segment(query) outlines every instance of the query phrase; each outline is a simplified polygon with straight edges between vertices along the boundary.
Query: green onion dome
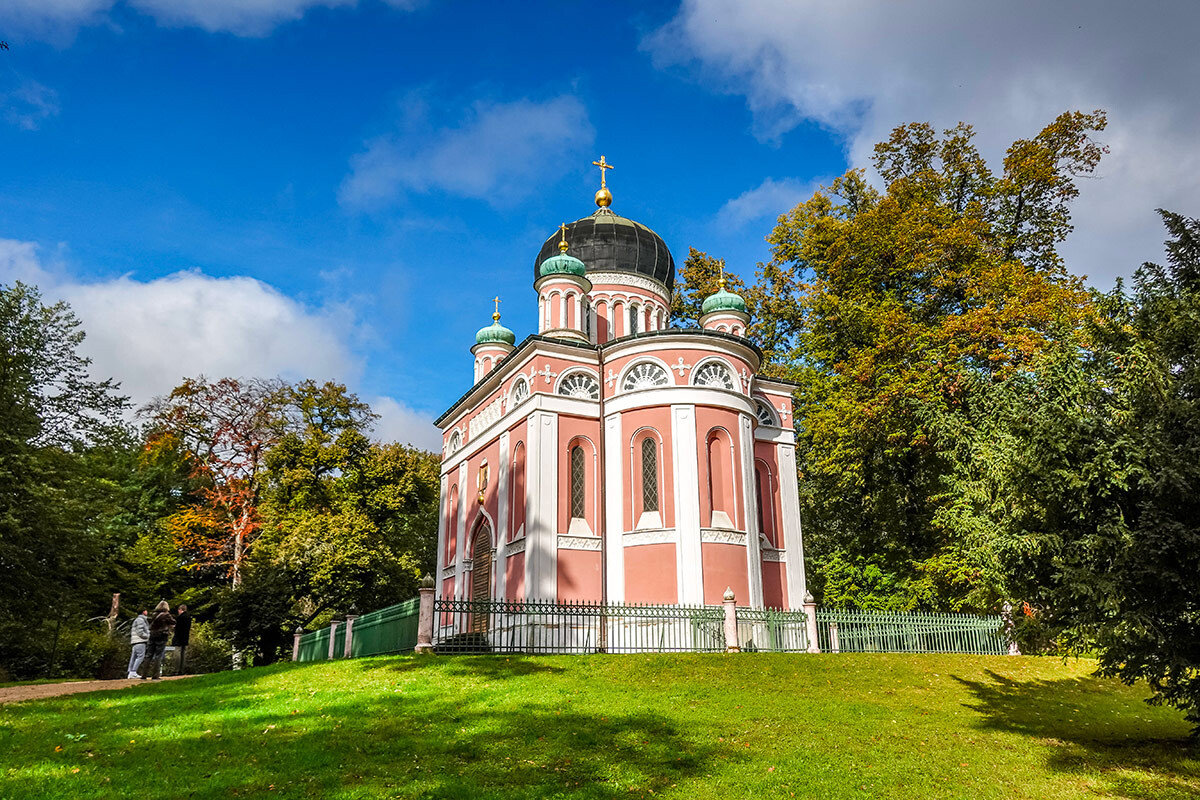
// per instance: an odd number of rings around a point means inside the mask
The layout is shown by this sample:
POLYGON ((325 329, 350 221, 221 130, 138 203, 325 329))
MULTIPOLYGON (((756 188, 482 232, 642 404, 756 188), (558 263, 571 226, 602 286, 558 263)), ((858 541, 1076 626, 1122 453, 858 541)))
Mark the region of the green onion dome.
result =
POLYGON ((476 335, 476 344, 479 345, 493 343, 504 343, 510 345, 515 345, 515 333, 499 323, 499 313, 493 315, 493 324, 480 329, 476 335))
POLYGON ((565 238, 559 243, 560 253, 545 259, 541 262, 539 269, 539 276, 543 277, 558 274, 568 274, 580 276, 584 276, 586 272, 586 265, 580 260, 566 253, 568 246, 565 238))
POLYGON ((719 311, 735 311, 748 314, 746 303, 740 295, 725 290, 723 280, 717 292, 704 299, 702 306, 702 313, 706 314, 719 311))

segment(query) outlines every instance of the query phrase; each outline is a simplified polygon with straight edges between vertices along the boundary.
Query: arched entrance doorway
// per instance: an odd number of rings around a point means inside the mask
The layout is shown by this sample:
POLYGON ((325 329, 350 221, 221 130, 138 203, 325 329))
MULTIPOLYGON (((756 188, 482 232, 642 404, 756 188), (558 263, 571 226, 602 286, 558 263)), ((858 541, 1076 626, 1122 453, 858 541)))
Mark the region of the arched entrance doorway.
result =
MULTIPOLYGON (((490 526, 485 519, 481 519, 472 538, 472 564, 471 599, 477 601, 488 601, 492 599, 492 563, 493 557, 490 526)), ((470 627, 471 632, 484 632, 488 630, 488 615, 486 611, 477 611, 472 616, 470 627)))

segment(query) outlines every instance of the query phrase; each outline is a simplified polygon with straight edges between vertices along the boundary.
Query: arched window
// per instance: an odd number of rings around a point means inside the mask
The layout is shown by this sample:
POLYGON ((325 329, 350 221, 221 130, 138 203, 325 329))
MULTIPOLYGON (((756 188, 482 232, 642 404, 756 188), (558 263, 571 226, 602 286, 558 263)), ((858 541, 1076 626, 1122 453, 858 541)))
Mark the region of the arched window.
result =
POLYGON ((456 556, 456 539, 458 530, 459 508, 459 500, 457 483, 450 490, 447 505, 447 516, 445 522, 444 564, 449 565, 454 563, 456 556))
POLYGON ((731 441, 726 433, 719 428, 711 432, 707 439, 707 457, 708 475, 707 496, 711 527, 731 529, 735 527, 733 520, 735 515, 733 494, 731 441))
POLYGON ((524 536, 526 505, 526 457, 525 448, 522 442, 518 442, 514 448, 512 466, 512 497, 509 532, 510 541, 524 536))
POLYGON ((639 332, 639 323, 640 307, 633 303, 630 307, 630 334, 635 334, 639 332))
POLYGON ((660 365, 652 362, 642 362, 631 367, 623 378, 621 387, 622 391, 633 391, 667 385, 670 381, 666 372, 660 365))
POLYGON ((693 385, 721 388, 732 390, 735 388, 733 377, 728 368, 724 363, 715 360, 706 362, 693 372, 693 385))
POLYGON ((775 528, 774 484, 770 469, 766 463, 760 460, 755 461, 755 477, 756 499, 759 532, 767 541, 773 547, 777 546, 777 532, 775 528))
POLYGON ((459 450, 462 444, 462 439, 460 431, 456 431, 451 435, 448 447, 448 452, 452 454, 459 450))
POLYGON ((508 405, 509 409, 513 409, 529 396, 529 385, 527 380, 523 377, 518 379, 513 385, 508 405))
POLYGON ((584 449, 578 445, 571 447, 570 456, 570 506, 572 518, 584 519, 586 515, 586 469, 584 449))
POLYGON ((755 403, 756 416, 760 424, 768 426, 777 426, 771 407, 764 401, 756 398, 755 403))
POLYGON ((659 512, 658 461, 658 453, 657 442, 651 437, 647 436, 642 442, 641 448, 642 470, 642 506, 643 512, 659 512))
POLYGON ((595 400, 599 399, 599 385, 594 376, 586 372, 574 372, 563 378, 558 388, 558 395, 578 398, 595 400))

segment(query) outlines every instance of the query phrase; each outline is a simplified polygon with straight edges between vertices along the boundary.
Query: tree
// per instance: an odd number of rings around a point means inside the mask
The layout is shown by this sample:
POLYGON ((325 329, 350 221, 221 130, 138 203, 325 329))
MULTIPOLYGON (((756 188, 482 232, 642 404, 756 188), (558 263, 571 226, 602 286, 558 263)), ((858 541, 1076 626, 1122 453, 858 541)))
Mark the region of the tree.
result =
POLYGON ((959 513, 978 522, 979 537, 1001 576, 1006 593, 1032 610, 1031 622, 1065 652, 1097 652, 1102 673, 1130 682, 1145 679, 1153 691, 1152 701, 1181 707, 1200 732, 1200 640, 1195 629, 1200 613, 1200 221, 1160 211, 1169 232, 1166 266, 1147 263, 1136 272, 1131 296, 1120 286, 1097 303, 1099 313, 1087 326, 1088 349, 1057 346, 1046 352, 1033 371, 993 385, 985 402, 991 422, 974 437, 956 483, 964 496, 959 513))
POLYGON ((703 301, 718 290, 722 276, 727 290, 745 295, 746 289, 744 283, 738 276, 725 272, 725 260, 708 256, 705 252, 689 247, 689 254, 678 274, 671 309, 672 319, 677 325, 699 327, 703 301))
POLYGON ((120 414, 127 404, 111 380, 97 381, 88 376, 90 361, 78 353, 85 334, 66 303, 44 305, 37 289, 19 282, 0 286, 0 642, 0 667, 21 674, 39 674, 52 666, 59 627, 94 611, 112 587, 104 585, 107 556, 113 545, 103 516, 111 498, 111 488, 87 465, 81 453, 120 434, 120 414))
POLYGON ((963 554, 966 531, 953 527, 945 487, 958 455, 948 432, 970 421, 976 387, 1028 369, 1042 351, 1060 341, 1078 342, 1080 325, 1092 310, 1080 281, 1063 274, 1055 247, 1070 230, 1068 202, 1077 192, 1074 179, 1092 170, 1104 149, 1089 138, 1104 127, 1104 114, 1063 114, 1033 139, 1012 144, 1001 175, 993 175, 973 144, 973 129, 961 124, 938 135, 928 124, 903 125, 876 148, 875 167, 888 183, 882 192, 868 185, 861 170, 852 170, 782 217, 768 240, 774 250, 748 297, 757 311, 751 334, 764 350, 768 372, 799 382, 796 394, 797 453, 809 556, 814 562, 814 586, 826 604, 941 608, 990 607, 999 600, 998 587, 963 554))
POLYGON ((256 539, 261 525, 258 510, 267 453, 285 431, 281 413, 286 399, 285 386, 277 380, 223 378, 212 383, 202 376, 185 381, 164 398, 157 398, 141 411, 152 427, 148 445, 151 450, 179 450, 185 453, 198 487, 194 493, 197 502, 172 514, 165 523, 179 545, 193 555, 196 568, 215 568, 225 573, 236 587, 241 581, 241 567, 256 539))

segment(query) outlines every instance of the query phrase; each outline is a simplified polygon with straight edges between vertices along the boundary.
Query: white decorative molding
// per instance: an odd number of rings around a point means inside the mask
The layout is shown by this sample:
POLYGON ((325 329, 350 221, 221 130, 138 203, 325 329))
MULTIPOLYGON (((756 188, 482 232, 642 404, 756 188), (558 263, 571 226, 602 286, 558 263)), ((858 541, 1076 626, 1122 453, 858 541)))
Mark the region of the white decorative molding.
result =
POLYGON ((705 543, 720 543, 746 546, 746 536, 745 532, 733 530, 721 529, 703 528, 701 531, 701 541, 705 543))
POLYGON ((602 288, 608 285, 620 285, 644 291, 653 295, 661 302, 665 301, 668 294, 664 285, 655 280, 631 273, 618 271, 588 271, 588 277, 593 285, 600 293, 613 293, 612 289, 602 288))
MULTIPOLYGON (((445 579, 454 577, 456 573, 456 567, 453 565, 444 566, 442 568, 442 578, 445 579)), ((439 585, 439 592, 441 587, 439 585)))
POLYGON ((627 392, 660 387, 670 385, 672 381, 662 366, 651 361, 639 361, 628 367, 621 382, 621 392, 627 392))
POLYGON ((480 433, 503 416, 503 399, 498 397, 470 420, 468 427, 469 435, 472 440, 480 433))
POLYGON ((622 544, 626 547, 642 545, 669 543, 676 543, 678 539, 677 529, 657 529, 622 533, 622 544))
POLYGON ((558 395, 588 400, 598 400, 600 393, 599 383, 594 373, 589 370, 573 370, 561 377, 555 392, 558 395))
POLYGON ((685 363, 681 355, 677 360, 676 364, 670 366, 670 368, 678 372, 680 379, 684 377, 686 371, 691 369, 691 365, 685 363))
POLYGON ((786 563, 786 552, 780 549, 764 547, 762 551, 762 561, 767 562, 786 563))
POLYGON ((526 540, 523 536, 522 538, 506 543, 503 553, 505 557, 511 556, 516 554, 525 552, 526 546, 526 540))
POLYGON ((597 536, 578 536, 564 535, 560 534, 557 538, 557 545, 558 549, 597 551, 601 551, 601 537, 597 536))
POLYGON ((469 572, 473 570, 473 559, 463 558, 460 563, 464 572, 469 572))
POLYGON ((692 375, 692 385, 699 387, 711 387, 735 390, 735 380, 733 370, 727 362, 717 356, 705 360, 694 367, 692 375))
POLYGON ((554 372, 553 372, 549 363, 546 363, 541 371, 537 370, 535 365, 531 370, 530 377, 531 382, 535 380, 538 375, 544 377, 545 384, 550 384, 552 378, 559 374, 554 372))

